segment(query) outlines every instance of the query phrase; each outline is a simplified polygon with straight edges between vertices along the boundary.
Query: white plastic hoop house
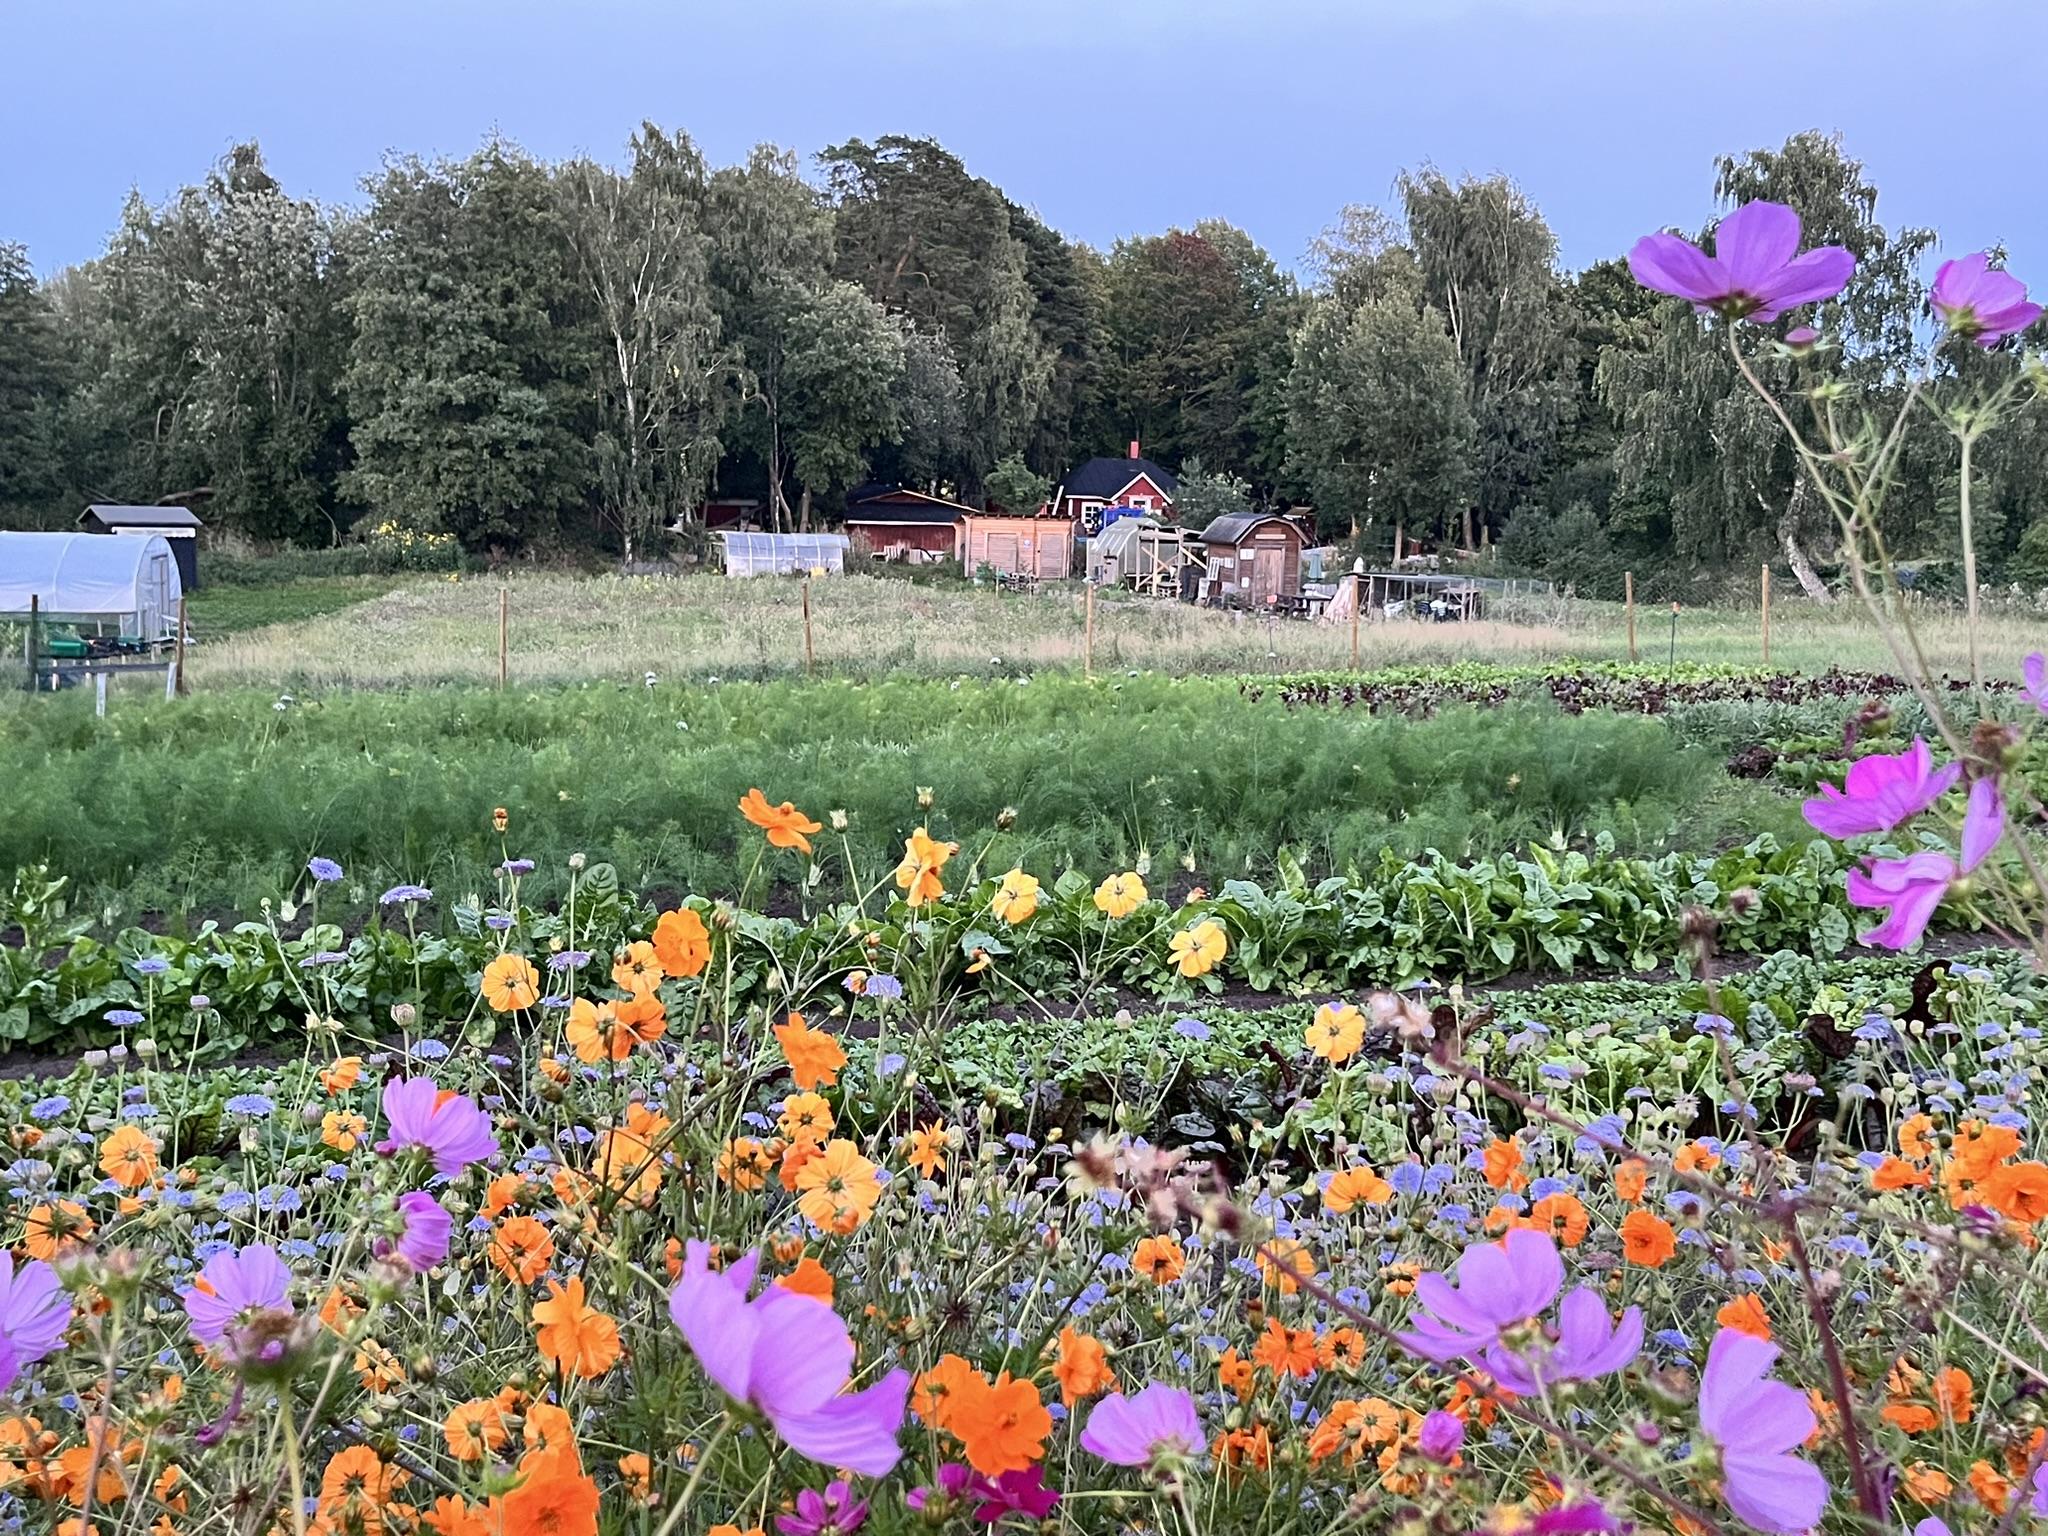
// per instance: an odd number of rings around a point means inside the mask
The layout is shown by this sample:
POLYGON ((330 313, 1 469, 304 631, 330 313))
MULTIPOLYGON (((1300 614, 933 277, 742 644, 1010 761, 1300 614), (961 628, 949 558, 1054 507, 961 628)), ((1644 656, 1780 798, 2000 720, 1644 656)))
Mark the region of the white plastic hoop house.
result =
POLYGON ((782 534, 748 531, 736 531, 723 534, 726 575, 733 577, 747 577, 762 574, 804 574, 814 572, 841 573, 850 541, 845 534, 782 534))
POLYGON ((33 612, 44 621, 101 626, 131 640, 152 644, 174 638, 182 589, 177 565, 168 541, 160 536, 114 536, 74 533, 0 532, 0 619, 26 619, 33 612))

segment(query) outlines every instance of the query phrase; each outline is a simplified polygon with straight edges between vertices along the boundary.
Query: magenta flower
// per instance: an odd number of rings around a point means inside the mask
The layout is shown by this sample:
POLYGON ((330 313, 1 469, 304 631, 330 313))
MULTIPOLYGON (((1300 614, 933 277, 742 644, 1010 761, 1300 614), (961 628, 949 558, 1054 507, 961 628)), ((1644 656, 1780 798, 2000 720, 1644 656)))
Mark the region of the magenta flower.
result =
POLYGON ((1736 1516, 1761 1532, 1802 1533, 1816 1525, 1828 1498, 1828 1484, 1815 1467, 1791 1453, 1813 1430, 1817 1420, 1805 1396, 1793 1387, 1765 1378, 1779 1352, 1775 1344, 1724 1326, 1714 1338, 1701 1382, 1698 1406, 1701 1432, 1720 1452, 1724 1500, 1736 1516))
POLYGON ((292 1313, 289 1293, 293 1275, 272 1247, 255 1243, 237 1250, 224 1248, 208 1259, 195 1282, 181 1293, 193 1336, 204 1344, 219 1345, 229 1329, 256 1312, 292 1313))
POLYGON ((1721 220, 1715 232, 1715 254, 1710 256, 1679 236, 1663 232, 1643 237, 1630 251, 1627 263, 1640 285, 1690 301, 1698 312, 1768 324, 1789 308, 1833 298, 1845 286, 1855 267, 1851 252, 1832 245, 1797 255, 1802 225, 1797 213, 1785 205, 1759 201, 1745 204, 1721 220))
POLYGON ((2022 669, 2024 682, 2023 695, 2041 711, 2048 714, 2048 656, 2036 651, 2024 659, 2022 669))
POLYGON ((2028 301, 2025 285, 2005 271, 1992 268, 1986 251, 1943 262, 1930 293, 1930 303, 1951 333, 1974 341, 1985 349, 2030 327, 2043 313, 2042 305, 2028 301))
POLYGON ((1527 1229, 1510 1230, 1503 1244, 1480 1242, 1467 1247, 1458 1262, 1456 1287, 1440 1272, 1419 1275, 1413 1291, 1419 1304, 1428 1310, 1413 1317, 1411 1331, 1399 1335, 1401 1344, 1415 1354, 1441 1363, 1467 1356, 1480 1357, 1499 1342, 1502 1331, 1541 1315, 1556 1297, 1563 1281, 1563 1266, 1555 1244, 1548 1234, 1527 1229))
POLYGON ((1100 1400, 1091 1412, 1080 1439, 1083 1448, 1110 1464, 1130 1467, 1147 1466, 1166 1459, 1198 1456, 1208 1443, 1195 1402, 1188 1392, 1154 1381, 1133 1395, 1111 1395, 1100 1400))
POLYGON ((775 1285, 750 1301, 747 1295, 758 1263, 754 1254, 723 1272, 709 1269, 707 1246, 694 1240, 687 1245, 683 1274, 671 1294, 669 1313, 709 1377, 730 1396, 759 1410, 789 1447, 818 1464, 880 1477, 893 1469, 902 1454, 896 1438, 905 1416, 911 1376, 900 1367, 862 1391, 846 1394, 855 1348, 843 1322, 827 1303, 775 1285))
POLYGON ((1061 1494, 1045 1485, 1043 1466, 1035 1464, 1025 1469, 1006 1472, 994 1479, 980 1479, 973 1492, 981 1501, 973 1512, 977 1523, 994 1525, 1013 1515, 1019 1515, 1032 1522, 1043 1521, 1059 1501, 1061 1494))
POLYGON ((1933 769, 1931 752, 1923 738, 1916 737, 1910 749, 1895 755, 1871 755, 1851 764, 1842 790, 1823 784, 1820 796, 1804 802, 1803 811, 1808 822, 1825 835, 1839 840, 1861 834, 1890 830, 1934 804, 1961 776, 1960 762, 1933 769))
POLYGON ((1465 1438, 1465 1423, 1458 1416, 1443 1409, 1435 1409, 1425 1416, 1418 1431, 1417 1447, 1422 1457, 1447 1466, 1459 1455, 1465 1438))
POLYGON ((1582 1501, 1567 1505, 1561 1505, 1539 1512, 1527 1525, 1528 1536, 1598 1536, 1621 1532, 1625 1527, 1597 1501, 1582 1501))
POLYGON ((795 1513, 776 1517, 777 1528, 785 1536, 847 1536, 864 1525, 868 1511, 868 1501, 855 1499, 849 1483, 836 1479, 820 1494, 817 1490, 805 1489, 797 1493, 795 1513))
POLYGON ((410 1077, 391 1080, 384 1089, 382 1103, 390 1135, 376 1147, 383 1154, 415 1149, 427 1152, 438 1174, 451 1178, 458 1176, 472 1163, 495 1156, 498 1148, 489 1117, 466 1096, 439 1088, 430 1077, 410 1077))
POLYGON ((432 1195, 422 1191, 413 1191, 400 1196, 396 1206, 403 1226, 394 1251, 415 1273, 424 1273, 447 1260, 454 1219, 432 1195))
POLYGON ((22 1370, 54 1352, 70 1324, 73 1309, 50 1265, 36 1260, 25 1261, 17 1270, 11 1255, 0 1249, 0 1394, 10 1388, 22 1370))
POLYGON ((1902 858, 1867 860, 1865 869, 1852 869, 1847 875, 1847 892, 1853 904, 1889 911, 1885 921, 1858 936, 1861 943, 1898 950, 1907 948, 1921 937, 1943 898, 1957 880, 1976 869, 1996 846, 2004 829, 2004 807, 1995 780, 1981 777, 1971 786, 1962 833, 1960 865, 1946 853, 1929 851, 1902 858))
POLYGON ((1556 1337, 1546 1352, 1539 1345, 1515 1349, 1498 1342, 1483 1353, 1484 1365, 1499 1383, 1521 1396, 1535 1396, 1543 1384, 1592 1380, 1625 1369, 1640 1352, 1643 1335, 1643 1317, 1640 1307, 1627 1308, 1617 1325, 1599 1291, 1584 1285, 1567 1294, 1559 1309, 1556 1337))

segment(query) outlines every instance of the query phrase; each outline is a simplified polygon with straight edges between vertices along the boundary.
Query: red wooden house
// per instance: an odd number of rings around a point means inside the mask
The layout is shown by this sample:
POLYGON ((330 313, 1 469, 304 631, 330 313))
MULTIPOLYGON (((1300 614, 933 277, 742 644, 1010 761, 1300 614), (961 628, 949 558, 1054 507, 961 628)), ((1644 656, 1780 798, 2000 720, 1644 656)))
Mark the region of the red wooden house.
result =
POLYGON ((870 482, 848 493, 845 516, 845 532, 881 558, 921 563, 954 557, 958 550, 962 520, 973 510, 961 504, 890 483, 870 482))
POLYGON ((1139 442, 1133 440, 1125 458, 1095 457, 1073 469, 1057 489, 1050 509, 1053 516, 1070 519, 1084 532, 1092 533, 1100 527, 1103 509, 1112 506, 1130 506, 1171 523, 1175 518, 1174 497, 1178 487, 1175 475, 1142 456, 1139 442))

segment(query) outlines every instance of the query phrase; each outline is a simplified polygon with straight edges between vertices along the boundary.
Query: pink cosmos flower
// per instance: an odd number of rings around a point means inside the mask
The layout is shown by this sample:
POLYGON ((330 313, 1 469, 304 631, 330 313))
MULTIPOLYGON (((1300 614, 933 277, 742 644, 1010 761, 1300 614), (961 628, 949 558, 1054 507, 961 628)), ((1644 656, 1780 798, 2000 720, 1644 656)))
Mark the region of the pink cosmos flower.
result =
POLYGON ((1775 1344, 1726 1326, 1714 1338, 1701 1382, 1698 1406, 1701 1432, 1720 1452, 1724 1500, 1735 1515, 1761 1532, 1802 1533, 1816 1525, 1828 1498, 1828 1484, 1816 1467, 1790 1453, 1812 1433, 1817 1420, 1804 1394, 1789 1385, 1765 1379, 1779 1352, 1775 1344))
POLYGON ((1955 762, 1934 770, 1931 752, 1923 738, 1916 737, 1908 751, 1894 755, 1871 755, 1851 764, 1842 790, 1823 784, 1820 795, 1804 802, 1803 811, 1808 822, 1825 835, 1840 840, 1856 835, 1890 830, 1934 804, 1959 779, 1963 765, 1955 762))
POLYGON ((776 1516, 777 1529, 785 1536, 849 1536, 865 1523, 869 1508, 867 1500, 856 1500, 848 1483, 841 1479, 828 1484, 822 1494, 812 1489, 801 1490, 796 1497, 794 1514, 776 1516))
POLYGON ((1044 1520, 1059 1500, 1059 1492, 1044 1486, 1042 1465, 1009 1472, 992 1479, 979 1473, 965 1463, 947 1462, 939 1466, 935 1487, 916 1486, 905 1495, 906 1506, 920 1514, 936 1499, 952 1503, 974 1503, 973 1517, 977 1523, 995 1525, 1016 1514, 1034 1522, 1044 1520))
POLYGON ((34 1259, 15 1266, 12 1256, 0 1249, 0 1393, 5 1393, 23 1370, 53 1352, 71 1323, 72 1308, 52 1267, 34 1259))
POLYGON ((1188 1392, 1154 1381, 1135 1394, 1107 1396, 1099 1401, 1091 1412, 1080 1439, 1083 1448, 1110 1464, 1131 1467, 1148 1466, 1163 1458, 1198 1456, 1208 1443, 1195 1402, 1188 1392))
POLYGON ((828 1303, 772 1284, 751 1302, 748 1297, 759 1259, 753 1254, 724 1271, 710 1270, 708 1246, 694 1239, 687 1244, 682 1276, 670 1295, 670 1315, 708 1375, 728 1395, 761 1411, 784 1442, 811 1461, 872 1476, 884 1476, 902 1455, 896 1437, 906 1414, 910 1375, 900 1367, 860 1392, 844 1393, 856 1352, 846 1327, 828 1303))
POLYGON ((181 1293, 193 1336, 204 1344, 218 1345, 229 1330, 254 1312, 292 1313, 289 1293, 293 1275, 273 1248, 257 1243, 238 1249, 223 1249, 208 1259, 195 1283, 181 1293))
POLYGON ((428 1153, 438 1174, 453 1179, 473 1163, 495 1156, 498 1148, 489 1117, 466 1096, 439 1088, 430 1077, 410 1077, 391 1080, 383 1091, 382 1104, 390 1135, 376 1147, 384 1155, 415 1148, 428 1153))
POLYGON ((2025 285, 2005 271, 1993 269, 1987 252, 1979 252, 1942 263, 1930 293, 1930 303, 1951 333, 1974 341, 1979 347, 1990 348, 2008 336, 2024 331, 2043 315, 2042 305, 2028 301, 2025 285))
POLYGON ((415 1273, 424 1273, 445 1261, 449 1255, 453 1218, 432 1195, 423 1191, 413 1191, 400 1196, 397 1205, 403 1228, 395 1245, 395 1252, 415 1273))
POLYGON ((1946 853, 1927 851, 1901 858, 1867 860, 1865 869, 1852 869, 1847 876, 1847 893, 1853 904, 1889 911, 1884 922, 1858 935, 1860 942, 1900 951, 1920 939, 1943 898, 1955 882, 1978 867, 1998 843, 2004 828, 2004 807, 1995 779, 1979 778, 1971 787, 1963 826, 1960 865, 1946 853))
POLYGON ((1465 1438, 1465 1423, 1458 1416, 1443 1409, 1435 1409, 1425 1416, 1418 1431, 1417 1448, 1423 1457, 1447 1466, 1458 1456, 1465 1438))
POLYGON ((1587 1285, 1570 1291, 1560 1306, 1555 1338, 1546 1352, 1539 1346, 1516 1350, 1498 1342, 1481 1357, 1487 1369, 1501 1385, 1522 1396, 1536 1396, 1543 1384, 1592 1380, 1625 1369, 1640 1352, 1644 1332, 1642 1309, 1630 1306, 1616 1323, 1599 1291, 1587 1285))
POLYGON ((1642 238, 1627 257, 1633 275, 1642 286, 1690 301, 1698 311, 1767 324, 1789 308, 1832 298, 1843 289, 1854 270, 1854 256, 1842 246, 1824 247, 1797 255, 1802 225, 1795 211, 1782 204, 1754 200, 1722 218, 1715 232, 1715 253, 1712 257, 1677 235, 1662 232, 1642 238))
POLYGON ((2023 695, 2041 711, 2048 714, 2048 656, 2036 651, 2024 659, 2022 668, 2024 684, 2023 695))

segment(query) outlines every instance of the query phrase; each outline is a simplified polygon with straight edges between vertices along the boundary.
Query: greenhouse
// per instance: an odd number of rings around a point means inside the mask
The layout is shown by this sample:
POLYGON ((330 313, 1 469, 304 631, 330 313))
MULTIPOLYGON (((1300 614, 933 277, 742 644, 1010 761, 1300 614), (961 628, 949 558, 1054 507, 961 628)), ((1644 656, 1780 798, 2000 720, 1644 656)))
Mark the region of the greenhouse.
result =
POLYGON ((731 531, 723 534, 726 575, 734 577, 746 577, 763 574, 822 574, 842 572, 850 540, 844 534, 784 534, 750 531, 731 531))
POLYGON ((168 641, 176 635, 182 588, 178 567, 168 540, 160 536, 38 532, 0 532, 0 619, 25 619, 33 615, 42 621, 89 627, 147 646, 168 641))

